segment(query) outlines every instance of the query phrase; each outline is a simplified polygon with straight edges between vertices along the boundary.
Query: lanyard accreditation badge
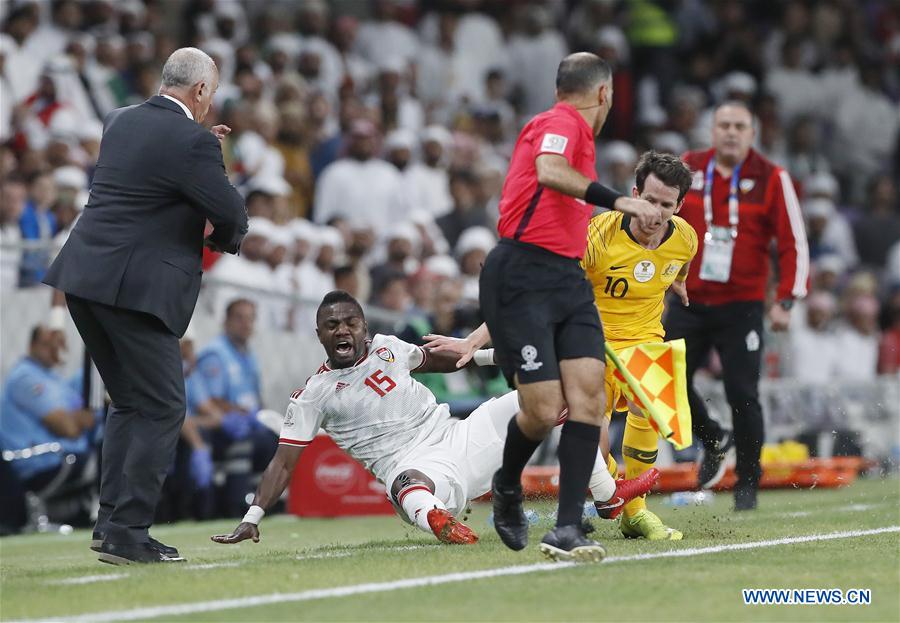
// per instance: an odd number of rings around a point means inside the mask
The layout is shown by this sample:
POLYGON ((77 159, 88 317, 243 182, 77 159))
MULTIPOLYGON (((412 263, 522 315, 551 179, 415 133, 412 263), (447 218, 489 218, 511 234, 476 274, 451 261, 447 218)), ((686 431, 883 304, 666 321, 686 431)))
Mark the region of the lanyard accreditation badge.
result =
POLYGON ((724 283, 729 280, 735 242, 737 235, 739 204, 738 196, 740 164, 734 168, 731 179, 728 202, 729 214, 729 223, 727 227, 713 225, 712 193, 715 165, 715 158, 711 158, 707 166, 705 176, 703 205, 706 228, 704 239, 704 245, 699 276, 701 280, 724 283))

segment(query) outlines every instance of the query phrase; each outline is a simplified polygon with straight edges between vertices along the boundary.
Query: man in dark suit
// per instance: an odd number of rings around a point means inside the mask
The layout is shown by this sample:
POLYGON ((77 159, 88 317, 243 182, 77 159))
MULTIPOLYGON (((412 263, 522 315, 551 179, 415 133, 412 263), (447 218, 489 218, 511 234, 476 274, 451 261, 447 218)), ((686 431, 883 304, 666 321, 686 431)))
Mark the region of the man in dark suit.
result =
POLYGON ((185 415, 185 396, 179 342, 192 316, 201 283, 201 258, 206 220, 214 227, 205 244, 219 251, 237 253, 248 223, 243 200, 226 177, 219 140, 231 130, 219 125, 211 131, 201 125, 218 84, 218 72, 210 56, 194 48, 181 48, 170 56, 163 69, 159 94, 139 105, 115 110, 106 118, 100 152, 88 204, 44 281, 66 293, 69 310, 112 398, 103 445, 99 515, 91 543, 101 561, 116 564, 182 561, 176 549, 152 539, 148 532, 185 415))

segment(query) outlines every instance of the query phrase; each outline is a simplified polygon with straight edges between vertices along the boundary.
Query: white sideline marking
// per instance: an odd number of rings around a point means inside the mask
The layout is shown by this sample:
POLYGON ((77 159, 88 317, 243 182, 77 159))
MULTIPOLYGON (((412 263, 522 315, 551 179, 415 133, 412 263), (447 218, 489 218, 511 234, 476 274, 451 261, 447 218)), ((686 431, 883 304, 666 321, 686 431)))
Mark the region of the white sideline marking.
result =
POLYGON ((335 558, 341 558, 371 552, 385 552, 404 551, 445 547, 439 544, 423 544, 419 545, 391 546, 364 548, 349 550, 328 551, 319 553, 296 555, 295 560, 309 560, 335 558))
POLYGON ((227 567, 236 567, 241 565, 242 563, 235 561, 231 562, 205 563, 189 564, 181 566, 179 564, 178 568, 189 570, 200 570, 227 567))
POLYGON ((107 574, 91 575, 60 579, 47 582, 47 584, 60 585, 78 585, 98 582, 118 580, 126 577, 130 574, 124 573, 113 573, 107 574))
MULTIPOLYGON (((863 504, 858 503, 836 508, 829 508, 827 512, 862 512, 890 505, 887 503, 871 503, 863 504)), ((767 514, 766 518, 797 518, 809 516, 821 512, 825 509, 819 509, 815 511, 804 511, 782 512, 771 514, 767 514)), ((753 519, 753 517, 742 515, 730 519, 737 521, 748 521, 753 519)))
MULTIPOLYGON (((61 623, 94 623, 147 619, 165 616, 181 616, 201 612, 209 612, 266 605, 276 603, 297 602, 399 590, 466 581, 565 569, 579 564, 567 562, 511 566, 498 568, 373 583, 368 583, 290 593, 278 593, 266 595, 113 611, 103 611, 72 616, 43 619, 24 619, 14 623, 49 623, 53 621, 61 623)), ((886 533, 900 532, 900 524, 874 529, 836 532, 745 543, 640 554, 608 558, 601 564, 674 557, 686 557, 801 543, 860 537, 886 533)))

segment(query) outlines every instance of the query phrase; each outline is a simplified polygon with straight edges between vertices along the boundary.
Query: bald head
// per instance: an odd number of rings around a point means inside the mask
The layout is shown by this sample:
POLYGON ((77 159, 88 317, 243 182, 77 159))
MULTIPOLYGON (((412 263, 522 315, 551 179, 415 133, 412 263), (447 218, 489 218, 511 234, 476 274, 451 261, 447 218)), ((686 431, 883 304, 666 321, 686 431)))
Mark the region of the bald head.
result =
POLYGON ((186 47, 177 50, 171 54, 163 67, 159 94, 171 96, 183 103, 191 112, 195 121, 201 123, 207 115, 212 98, 218 86, 218 70, 212 58, 204 52, 196 48, 186 47))
POLYGON ((217 73, 217 69, 213 60, 208 54, 196 48, 186 47, 177 50, 170 55, 163 68, 161 83, 163 87, 188 88, 202 81, 212 83, 217 73))
POLYGON ((557 95, 561 98, 567 96, 587 94, 594 92, 603 84, 609 81, 612 75, 610 66, 601 58, 595 54, 584 52, 571 54, 563 59, 558 68, 556 80, 557 95))

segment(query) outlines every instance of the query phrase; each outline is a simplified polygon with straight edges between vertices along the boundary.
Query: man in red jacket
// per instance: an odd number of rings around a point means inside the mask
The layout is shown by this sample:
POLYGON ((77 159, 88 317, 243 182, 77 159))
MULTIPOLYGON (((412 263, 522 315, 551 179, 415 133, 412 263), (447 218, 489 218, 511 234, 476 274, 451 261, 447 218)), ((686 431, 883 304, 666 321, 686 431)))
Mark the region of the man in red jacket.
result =
POLYGON ((673 298, 666 321, 666 340, 686 338, 689 394, 694 429, 705 449, 698 480, 701 488, 713 487, 724 474, 724 453, 734 444, 736 448, 738 481, 735 491, 735 510, 754 510, 760 474, 760 454, 764 436, 764 423, 758 395, 762 349, 763 320, 771 241, 777 241, 778 281, 776 301, 767 312, 772 331, 787 330, 793 301, 806 295, 809 263, 807 240, 798 200, 788 173, 751 148, 754 137, 753 116, 745 103, 728 101, 715 110, 712 133, 713 149, 685 153, 682 158, 694 172, 693 183, 679 215, 692 225, 700 238, 696 261, 692 262, 686 285, 691 298, 689 308, 673 298), (694 373, 714 346, 722 361, 726 397, 732 409, 733 431, 728 433, 711 417, 693 385, 694 373))

